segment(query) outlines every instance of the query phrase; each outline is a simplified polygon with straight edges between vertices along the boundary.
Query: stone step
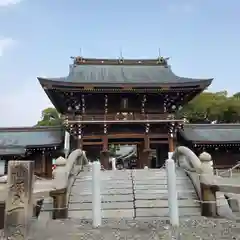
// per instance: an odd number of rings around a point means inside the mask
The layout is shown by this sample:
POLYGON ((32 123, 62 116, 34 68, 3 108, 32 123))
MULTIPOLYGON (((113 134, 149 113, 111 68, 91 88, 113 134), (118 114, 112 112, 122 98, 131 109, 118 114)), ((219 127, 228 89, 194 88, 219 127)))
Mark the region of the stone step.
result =
MULTIPOLYGON (((101 182, 100 186, 102 190, 103 189, 116 189, 131 188, 132 190, 133 186, 132 183, 118 184, 108 183, 110 184, 101 182)), ((86 189, 88 190, 92 189, 92 184, 76 184, 76 182, 73 186, 73 189, 86 190, 86 189)))
MULTIPOLYGON (((168 194, 166 193, 159 193, 161 194, 157 193, 159 194, 135 194, 135 199, 140 200, 152 200, 156 199, 163 200, 167 200, 168 198, 168 194)), ((178 197, 179 201, 181 199, 197 199, 197 194, 194 192, 186 192, 188 193, 184 192, 185 193, 178 192, 178 197)))
MULTIPOLYGON (((134 215, 134 210, 132 209, 120 209, 116 210, 102 210, 102 218, 109 219, 133 219, 134 215)), ((92 211, 90 210, 81 210, 77 211, 70 211, 68 212, 69 218, 86 219, 92 219, 92 211)))
MULTIPOLYGON (((152 185, 154 186, 148 185, 134 185, 134 191, 142 190, 146 190, 147 192, 157 190, 162 190, 166 189, 167 191, 168 187, 167 185, 152 185)), ((176 185, 177 191, 188 189, 189 190, 194 190, 194 187, 192 186, 191 185, 186 187, 186 186, 181 185, 177 185, 177 187, 176 185)))
MULTIPOLYGON (((142 176, 136 176, 138 177, 133 176, 132 179, 134 181, 152 181, 163 180, 167 180, 167 177, 165 176, 148 176, 150 177, 144 176, 146 177, 142 176)), ((177 182, 179 180, 188 180, 188 178, 184 177, 178 177, 176 178, 177 182)))
MULTIPOLYGON (((116 180, 114 179, 112 180, 101 180, 101 183, 108 184, 121 184, 128 183, 132 183, 133 180, 131 179, 121 179, 123 180, 116 179, 116 180)), ((75 182, 75 184, 79 184, 82 185, 87 184, 91 184, 92 182, 92 180, 84 181, 82 181, 78 179, 76 179, 75 182)))
MULTIPOLYGON (((101 194, 106 195, 117 195, 121 194, 125 195, 125 194, 129 195, 127 194, 132 194, 133 192, 133 190, 129 188, 130 189, 103 189, 101 190, 101 194)), ((90 189, 83 190, 78 188, 72 188, 71 194, 72 192, 72 194, 81 195, 90 195, 92 194, 92 190, 90 189)))
MULTIPOLYGON (((167 179, 165 178, 161 178, 163 179, 149 180, 146 179, 136 180, 134 178, 133 182, 134 184, 143 185, 161 185, 165 184, 166 186, 167 182, 167 179)), ((185 179, 177 179, 176 183, 179 185, 184 184, 187 182, 189 182, 191 184, 190 180, 183 178, 185 179)))
MULTIPOLYGON (((136 208, 168 208, 168 200, 136 200, 135 203, 136 208)), ((191 199, 186 199, 184 200, 178 200, 178 206, 181 207, 200 207, 200 204, 191 199)))
MULTIPOLYGON (((103 202, 107 202, 109 201, 114 202, 118 202, 133 201, 133 195, 131 194, 127 194, 129 195, 101 195, 102 201, 103 202)), ((78 196, 74 194, 75 195, 70 195, 70 201, 71 203, 80 202, 84 203, 85 202, 92 202, 92 195, 78 195, 78 196)))
MULTIPOLYGON (((163 193, 167 194, 167 188, 163 188, 161 189, 136 189, 134 190, 134 194, 136 195, 140 194, 143 195, 143 194, 147 196, 148 195, 157 194, 155 195, 160 194, 165 194, 163 193)), ((194 189, 190 189, 182 188, 183 189, 178 189, 178 192, 183 193, 195 193, 195 190, 194 189)))
MULTIPOLYGON (((137 190, 138 189, 147 189, 145 190, 154 189, 166 189, 169 187, 165 184, 159 185, 161 184, 155 185, 145 185, 135 184, 134 183, 133 188, 137 190)), ((183 185, 177 185, 177 189, 186 189, 187 186, 187 189, 194 189, 193 185, 191 184, 187 184, 183 185)))
MULTIPOLYGON (((169 209, 167 208, 137 208, 136 211, 136 217, 169 217, 169 209)), ((198 207, 188 207, 184 208, 182 207, 180 208, 179 209, 179 215, 180 217, 185 216, 200 216, 201 214, 200 208, 198 207)))
MULTIPOLYGON (((101 204, 101 207, 103 210, 108 209, 108 210, 111 209, 113 210, 118 209, 132 209, 134 208, 133 201, 131 202, 105 202, 101 204)), ((69 208, 71 211, 86 210, 92 210, 92 203, 83 203, 79 202, 81 203, 71 203, 69 204, 69 208)))
MULTIPOLYGON (((110 178, 111 177, 107 178, 100 178, 100 180, 104 182, 115 181, 124 181, 122 182, 127 181, 132 181, 132 177, 121 177, 115 178, 117 177, 113 178, 115 177, 110 178)), ((92 177, 87 177, 89 178, 78 178, 74 181, 77 182, 90 182, 92 181, 92 177)))

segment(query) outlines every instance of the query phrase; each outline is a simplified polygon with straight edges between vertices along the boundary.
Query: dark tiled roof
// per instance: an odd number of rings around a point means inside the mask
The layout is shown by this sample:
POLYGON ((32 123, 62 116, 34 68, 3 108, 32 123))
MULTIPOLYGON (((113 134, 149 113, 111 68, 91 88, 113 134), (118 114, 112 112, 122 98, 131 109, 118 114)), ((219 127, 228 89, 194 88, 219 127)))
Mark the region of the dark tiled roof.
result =
POLYGON ((44 147, 56 146, 62 143, 63 139, 62 135, 62 131, 60 127, 34 127, 30 128, 0 128, 0 155, 7 155, 14 154, 12 155, 22 154, 25 152, 25 148, 44 147))
POLYGON ((188 141, 194 142, 205 143, 213 143, 236 142, 240 142, 240 124, 185 124, 183 130, 178 131, 184 139, 188 141))
POLYGON ((24 155, 26 153, 26 149, 23 147, 17 147, 11 146, 13 147, 8 146, 6 147, 0 147, 0 156, 11 155, 24 155))
MULTIPOLYGON (((175 75, 172 71, 170 66, 166 65, 167 66, 156 64, 157 60, 146 60, 152 64, 137 64, 137 59, 135 64, 101 64, 101 62, 88 64, 71 65, 68 77, 54 78, 38 78, 40 82, 46 80, 58 82, 73 83, 91 83, 95 84, 98 83, 127 84, 125 83, 140 84, 142 83, 147 84, 164 84, 171 83, 175 84, 200 82, 202 81, 206 81, 206 85, 209 85, 213 79, 197 79, 180 77, 175 75)), ((123 62, 134 61, 132 60, 127 60, 123 62)))

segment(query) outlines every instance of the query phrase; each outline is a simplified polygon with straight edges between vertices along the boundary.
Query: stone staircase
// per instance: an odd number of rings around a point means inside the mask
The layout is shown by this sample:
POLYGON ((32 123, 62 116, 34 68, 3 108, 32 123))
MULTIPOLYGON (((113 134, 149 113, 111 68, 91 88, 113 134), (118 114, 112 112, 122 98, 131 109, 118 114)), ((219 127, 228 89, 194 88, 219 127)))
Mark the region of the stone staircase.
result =
MULTIPOLYGON (((132 173, 133 179, 134 198, 135 216, 136 218, 157 217, 168 217, 169 213, 168 206, 168 199, 167 184, 166 171, 163 169, 151 169, 149 170, 138 170, 132 173)), ((176 169, 177 179, 178 200, 179 208, 179 216, 197 216, 201 215, 200 207, 200 203, 197 202, 198 198, 193 186, 189 179, 184 172, 180 169, 176 169)))
MULTIPOLYGON (((168 207, 167 182, 165 169, 148 169, 144 170, 101 171, 102 213, 104 219, 118 219, 122 218, 127 219, 133 219, 155 217, 168 218, 168 207)), ((72 189, 69 205, 69 218, 88 219, 92 219, 92 202, 91 189, 92 185, 91 172, 82 172, 76 180, 72 189)), ((197 201, 197 196, 193 187, 189 179, 181 169, 176 169, 177 177, 177 182, 179 210, 180 216, 200 216, 200 205, 197 201)))

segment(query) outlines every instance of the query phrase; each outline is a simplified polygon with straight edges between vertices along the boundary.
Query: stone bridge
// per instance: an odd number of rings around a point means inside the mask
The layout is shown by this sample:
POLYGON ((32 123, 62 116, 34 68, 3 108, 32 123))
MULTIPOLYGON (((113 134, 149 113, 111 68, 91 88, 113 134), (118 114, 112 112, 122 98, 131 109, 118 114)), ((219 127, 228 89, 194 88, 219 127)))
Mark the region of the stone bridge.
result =
MULTIPOLYGON (((101 186, 102 208, 102 217, 106 219, 116 218, 121 219, 123 218, 128 219, 152 217, 168 217, 168 198, 166 174, 165 169, 141 169, 137 170, 101 171, 101 186)), ((91 172, 85 172, 78 175, 72 188, 69 200, 68 216, 72 218, 88 219, 92 219, 92 181, 91 172)), ((200 203, 193 200, 197 200, 197 195, 190 180, 186 175, 184 171, 179 168, 177 170, 177 185, 180 216, 184 216, 201 215, 200 203)))
MULTIPOLYGON (((205 153, 198 158, 192 151, 185 147, 178 147, 174 153, 172 158, 176 160, 176 171, 179 213, 180 217, 197 217, 202 215, 214 217, 222 216, 236 220, 236 215, 232 212, 239 211, 237 196, 240 192, 240 186, 236 179, 228 178, 224 178, 214 175, 211 163, 211 157, 205 153)), ((100 175, 102 204, 102 217, 105 219, 124 219, 128 220, 135 219, 168 219, 169 212, 168 207, 168 191, 166 173, 165 167, 160 169, 117 170, 102 171, 100 175)), ((92 219, 92 174, 90 166, 84 152, 80 150, 75 150, 65 159, 61 157, 56 160, 56 168, 53 173, 53 180, 35 179, 33 190, 33 216, 37 217, 40 213, 40 218, 45 217, 53 219, 92 219), (43 206, 40 202, 44 199, 43 206)), ((1 207, 1 228, 3 228, 4 222, 4 213, 9 209, 5 209, 5 202, 7 197, 8 187, 4 178, 0 185, 1 207)))

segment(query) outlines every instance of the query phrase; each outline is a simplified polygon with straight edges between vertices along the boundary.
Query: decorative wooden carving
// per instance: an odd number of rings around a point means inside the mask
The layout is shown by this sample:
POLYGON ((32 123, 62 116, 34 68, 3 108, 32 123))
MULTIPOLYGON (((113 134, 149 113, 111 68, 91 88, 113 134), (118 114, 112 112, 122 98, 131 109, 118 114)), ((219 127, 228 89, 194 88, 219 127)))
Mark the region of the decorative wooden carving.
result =
POLYGON ((81 97, 82 108, 82 112, 84 115, 85 111, 85 98, 84 93, 81 97))
POLYGON ((109 113, 108 112, 108 97, 109 96, 105 95, 105 106, 104 104, 105 110, 105 114, 109 113))

